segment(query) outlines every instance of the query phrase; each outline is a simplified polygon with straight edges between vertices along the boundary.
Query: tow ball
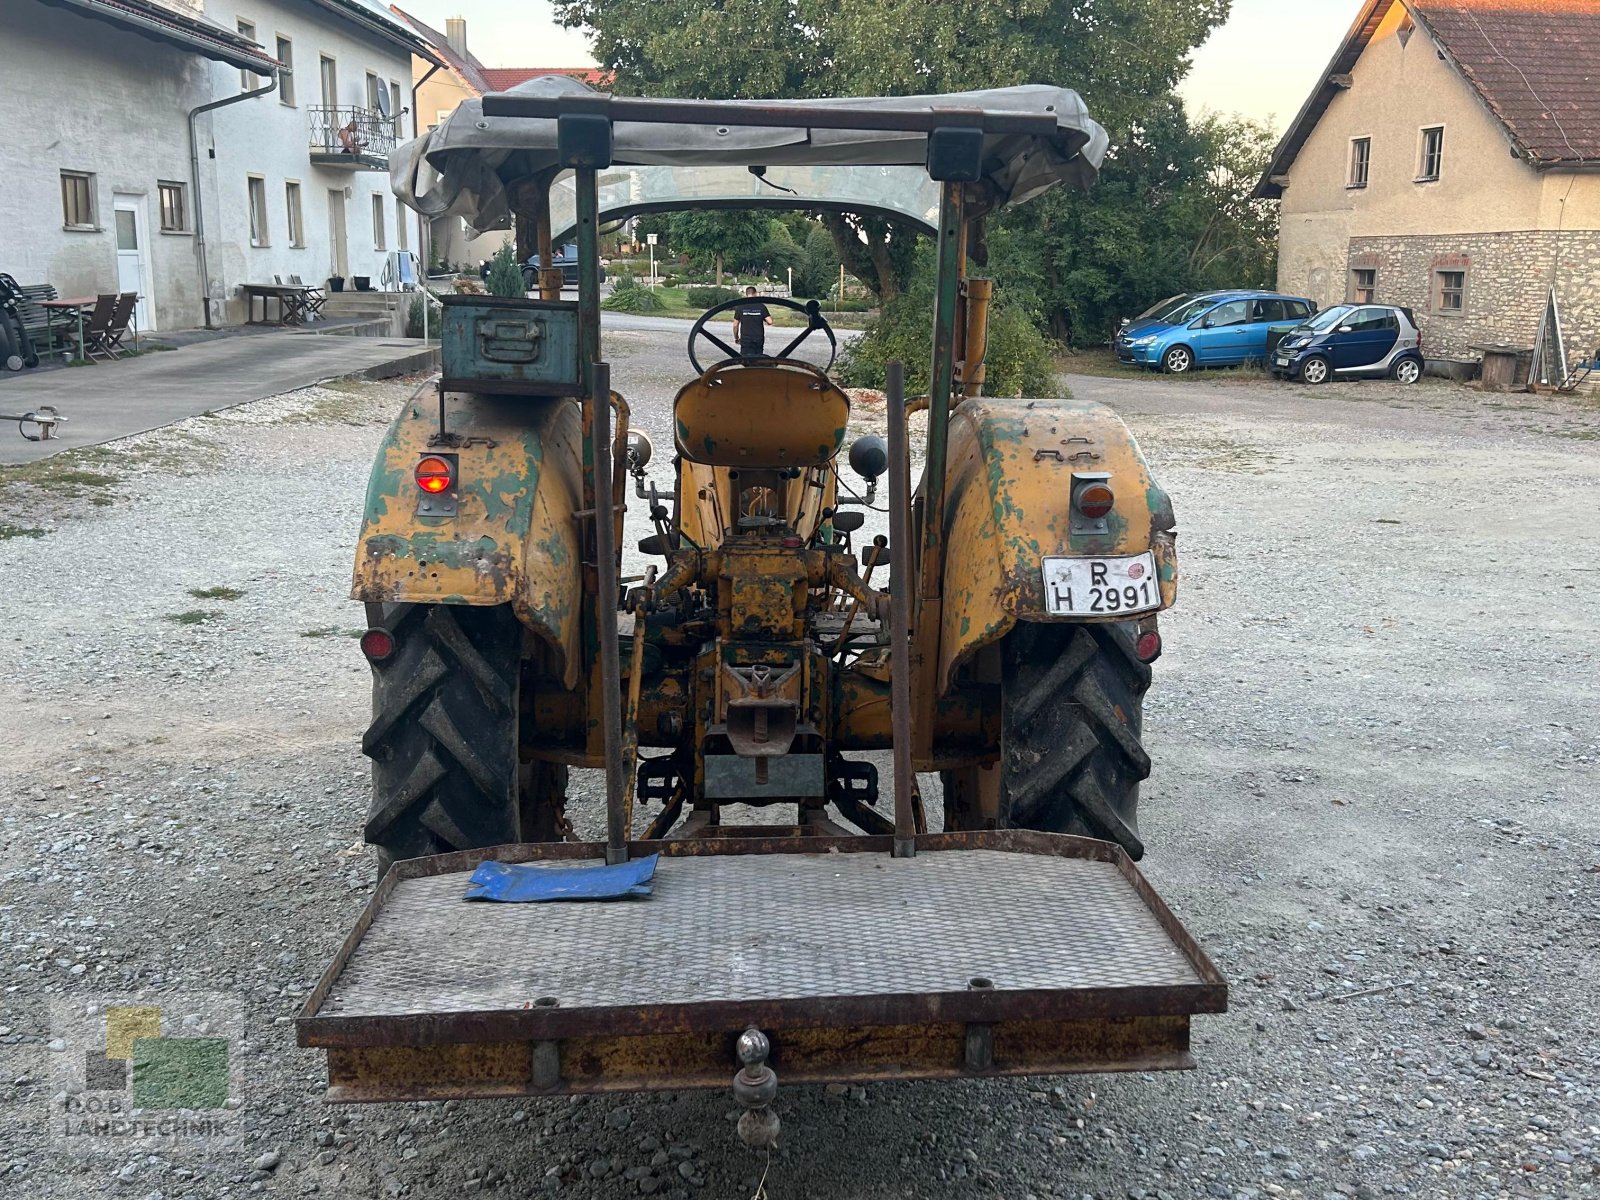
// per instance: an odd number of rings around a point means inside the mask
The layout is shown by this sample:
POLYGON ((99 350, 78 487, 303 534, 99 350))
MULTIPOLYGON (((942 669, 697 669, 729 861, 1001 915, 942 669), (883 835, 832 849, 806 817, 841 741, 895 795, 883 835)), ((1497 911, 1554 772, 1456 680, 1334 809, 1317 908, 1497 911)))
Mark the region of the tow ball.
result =
POLYGON ((66 420, 53 406, 41 405, 37 409, 18 414, 0 413, 0 421, 17 421, 19 434, 28 441, 47 441, 56 437, 56 425, 66 420), (29 432, 28 425, 34 426, 38 432, 29 432))
POLYGON ((764 1033, 752 1027, 739 1036, 736 1046, 736 1053, 742 1065, 734 1077, 732 1087, 734 1098, 745 1110, 737 1124, 738 1135, 746 1146, 756 1149, 769 1149, 775 1147, 780 1129, 780 1120, 770 1106, 776 1095, 778 1084, 777 1076, 766 1062, 770 1052, 770 1041, 764 1033))

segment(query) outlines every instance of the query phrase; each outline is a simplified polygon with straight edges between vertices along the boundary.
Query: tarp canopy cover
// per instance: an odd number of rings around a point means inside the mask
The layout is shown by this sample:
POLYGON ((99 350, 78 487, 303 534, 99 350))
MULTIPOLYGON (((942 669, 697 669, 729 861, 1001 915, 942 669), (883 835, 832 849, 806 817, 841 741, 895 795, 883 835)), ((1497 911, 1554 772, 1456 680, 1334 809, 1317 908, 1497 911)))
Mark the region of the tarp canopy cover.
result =
MULTIPOLYGON (((938 199, 925 171, 927 135, 917 132, 617 121, 613 131, 613 167, 602 173, 602 216, 661 209, 723 203, 884 212, 928 226, 938 199), (706 172, 699 182, 688 168, 737 168, 706 172), (768 167, 765 183, 743 168, 768 167)), ((403 202, 428 218, 459 217, 478 232, 512 227, 510 188, 521 181, 552 176, 557 170, 557 123, 553 118, 485 117, 481 99, 464 101, 440 126, 398 147, 390 157, 391 188, 403 202)), ((1022 202, 1059 183, 1085 188, 1093 184, 1107 147, 1107 136, 1074 91, 1045 84, 940 95, 763 102, 764 107, 841 107, 924 113, 933 108, 1055 116, 1054 135, 994 133, 985 135, 984 172, 996 205, 1022 202)), ((540 76, 517 86, 510 93, 545 97, 593 93, 585 84, 565 76, 540 76)))

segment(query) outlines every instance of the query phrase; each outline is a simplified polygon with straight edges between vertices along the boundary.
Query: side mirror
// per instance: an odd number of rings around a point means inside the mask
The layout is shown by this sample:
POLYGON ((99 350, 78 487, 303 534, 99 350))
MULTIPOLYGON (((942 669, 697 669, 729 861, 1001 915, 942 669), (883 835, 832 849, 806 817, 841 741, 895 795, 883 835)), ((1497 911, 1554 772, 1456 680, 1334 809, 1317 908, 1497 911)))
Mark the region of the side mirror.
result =
POLYGON ((871 483, 887 471, 887 446, 883 437, 876 435, 865 435, 852 442, 848 455, 849 466, 860 476, 871 483))
POLYGON ((1348 334, 1353 332, 1353 328, 1347 325, 1338 327, 1337 332, 1341 334, 1348 334))

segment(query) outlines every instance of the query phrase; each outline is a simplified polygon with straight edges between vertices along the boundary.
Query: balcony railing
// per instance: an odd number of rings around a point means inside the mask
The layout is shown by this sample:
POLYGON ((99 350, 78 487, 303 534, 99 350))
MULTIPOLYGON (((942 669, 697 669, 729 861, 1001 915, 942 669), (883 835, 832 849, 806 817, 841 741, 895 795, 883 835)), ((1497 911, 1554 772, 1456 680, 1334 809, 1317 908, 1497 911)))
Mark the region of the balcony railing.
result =
POLYGON ((346 161, 353 167, 376 165, 382 167, 396 144, 396 122, 374 110, 348 106, 331 107, 315 106, 307 108, 310 140, 310 152, 315 160, 331 166, 346 161))

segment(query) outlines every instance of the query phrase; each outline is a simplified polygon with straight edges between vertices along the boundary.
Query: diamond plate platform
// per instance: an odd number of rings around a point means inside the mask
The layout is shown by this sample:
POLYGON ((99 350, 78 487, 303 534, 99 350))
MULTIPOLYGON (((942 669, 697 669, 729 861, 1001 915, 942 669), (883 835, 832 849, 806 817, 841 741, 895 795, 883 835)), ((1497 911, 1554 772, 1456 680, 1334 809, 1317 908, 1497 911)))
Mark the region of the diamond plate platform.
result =
POLYGON ((597 846, 520 846, 397 864, 310 1000, 299 1021, 302 1045, 362 1046, 719 1031, 754 1023, 791 1027, 931 1021, 1070 1020, 1187 1015, 1224 1009, 1227 986, 1120 849, 1086 839, 1008 832, 922 836, 916 858, 891 858, 887 838, 783 839, 782 852, 745 838, 637 845, 634 852, 663 851, 651 898, 607 903, 503 904, 463 901, 467 877, 477 860, 600 860, 597 846))

